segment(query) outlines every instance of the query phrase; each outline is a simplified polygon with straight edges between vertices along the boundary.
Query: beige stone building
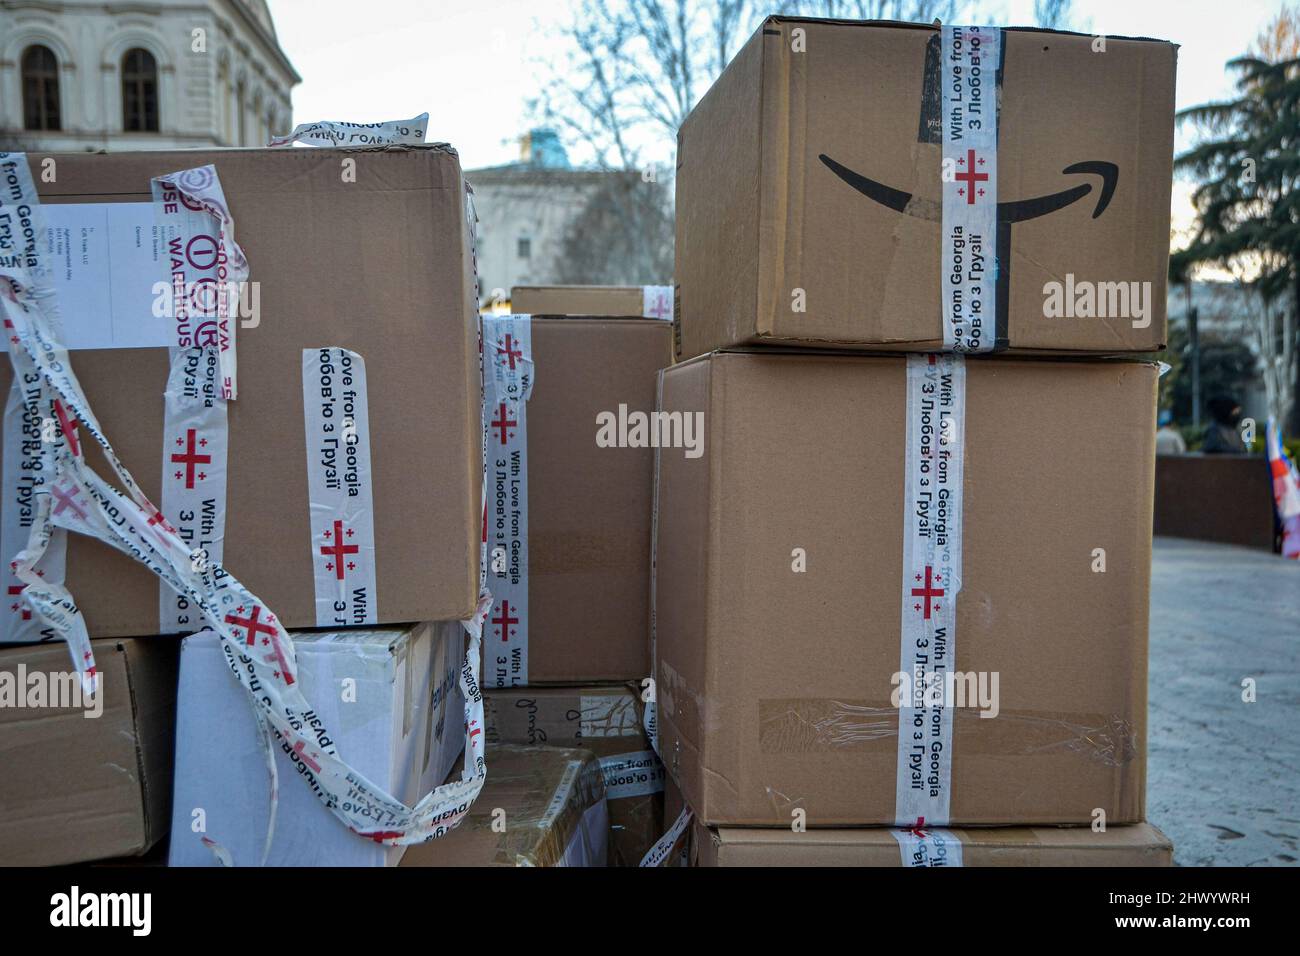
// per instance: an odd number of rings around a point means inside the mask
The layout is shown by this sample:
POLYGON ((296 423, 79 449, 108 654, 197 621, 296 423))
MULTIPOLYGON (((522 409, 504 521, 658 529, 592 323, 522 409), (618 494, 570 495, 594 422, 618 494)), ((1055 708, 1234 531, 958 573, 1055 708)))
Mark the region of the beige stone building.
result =
POLYGON ((264 145, 271 132, 283 133, 292 127, 290 91, 301 80, 279 45, 266 0, 0 0, 0 147, 62 151, 264 145))

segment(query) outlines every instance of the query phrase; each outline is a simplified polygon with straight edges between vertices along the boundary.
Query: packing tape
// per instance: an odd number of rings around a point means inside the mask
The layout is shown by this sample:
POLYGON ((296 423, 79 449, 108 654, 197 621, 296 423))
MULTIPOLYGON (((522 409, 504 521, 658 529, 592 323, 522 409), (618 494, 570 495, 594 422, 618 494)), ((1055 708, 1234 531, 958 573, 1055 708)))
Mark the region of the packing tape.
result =
MULTIPOLYGON (((953 711, 952 746, 963 753, 1011 756, 1058 752, 1078 754, 1105 766, 1116 767, 1132 762, 1139 755, 1137 730, 1132 721, 1118 714, 1094 714, 1002 709, 995 718, 983 718, 977 710, 961 707, 953 711)), ((761 699, 758 704, 759 749, 762 754, 849 752, 863 753, 897 751, 899 708, 860 701, 826 698, 761 699)))
POLYGON ((430 115, 426 112, 407 120, 398 120, 364 124, 332 121, 323 121, 298 125, 287 135, 270 137, 267 147, 282 147, 300 143, 310 146, 329 147, 353 146, 415 145, 424 143, 430 115))
POLYGON ((370 625, 378 622, 373 492, 366 371, 363 356, 346 348, 321 347, 302 350, 302 377, 312 555, 317 627, 370 625))
MULTIPOLYGON (((644 730, 656 755, 660 753, 657 728, 658 690, 656 683, 657 666, 657 564, 660 500, 661 462, 660 444, 656 441, 654 449, 651 528, 650 574, 649 593, 651 672, 644 684, 648 691, 643 714, 644 730)), ((656 378, 656 412, 663 412, 664 369, 659 369, 656 378)))
POLYGON ((673 286, 647 285, 642 287, 642 317, 671 321, 673 316, 673 286))
POLYGON ((963 862, 961 841, 954 832, 941 828, 915 826, 910 828, 890 830, 891 834, 899 845, 902 865, 909 868, 932 867, 961 867, 963 862))
POLYGON ((683 848, 682 843, 688 832, 688 828, 693 818, 693 814, 689 807, 683 807, 678 817, 663 836, 653 845, 640 862, 640 867, 663 867, 673 856, 676 849, 679 853, 683 848))
MULTIPOLYGON (((164 424, 161 469, 161 511, 166 527, 189 546, 192 561, 219 565, 223 564, 226 515, 227 466, 229 453, 226 400, 220 396, 220 359, 217 349, 209 347, 170 350, 170 369, 164 395, 164 424)), ((159 580, 159 621, 161 634, 193 631, 200 619, 186 597, 159 580)))
POLYGON ((531 350, 531 318, 525 315, 482 316, 484 376, 485 492, 484 547, 487 553, 488 586, 495 598, 493 613, 488 619, 488 641, 493 650, 484 656, 485 683, 493 687, 516 687, 528 684, 528 599, 529 569, 527 404, 533 388, 535 371, 531 350))
POLYGON ((940 69, 942 148, 941 302, 945 351, 991 352, 997 343, 998 207, 998 79, 1001 58, 1002 32, 998 28, 943 25, 941 29, 940 69))
MULTIPOLYGON (((47 549, 56 525, 96 538, 135 558, 187 597, 219 637, 235 678, 246 688, 267 740, 273 730, 304 781, 331 811, 354 832, 385 845, 404 845, 441 837, 461 821, 481 789, 485 774, 482 727, 483 709, 477 668, 482 626, 491 598, 484 593, 474 616, 464 623, 470 640, 459 678, 465 697, 466 755, 461 779, 442 785, 410 808, 355 771, 338 753, 331 734, 303 697, 297 681, 293 644, 280 622, 259 599, 219 565, 195 564, 186 545, 167 525, 119 459, 88 404, 59 337, 58 309, 42 255, 44 231, 39 198, 24 154, 0 153, 0 315, 11 334, 11 356, 17 381, 37 383, 41 391, 40 408, 54 410, 57 401, 99 446, 125 492, 109 484, 86 465, 74 432, 66 431, 50 444, 54 468, 48 484, 37 491, 35 517, 27 546, 16 558, 17 577, 27 586, 22 595, 52 630, 66 641, 88 691, 94 687, 94 660, 84 621, 68 589, 37 574, 36 565, 47 549)), ((214 166, 159 177, 154 188, 183 196, 187 209, 204 211, 220 220, 227 262, 243 262, 214 166)))
POLYGON ((899 673, 911 675, 911 697, 899 700, 895 821, 901 826, 923 819, 940 826, 948 821, 951 791, 953 709, 934 697, 932 688, 943 689, 956 657, 956 601, 961 589, 965 394, 965 364, 960 354, 909 354, 906 379, 905 490, 899 673))
POLYGON ((608 799, 613 800, 654 794, 663 792, 666 772, 656 753, 652 750, 646 750, 598 757, 604 777, 604 783, 608 799))
MULTIPOLYGON (((2 485, 3 504, 0 508, 0 556, 14 556, 27 544, 36 516, 37 492, 53 471, 52 440, 62 432, 63 423, 42 411, 42 390, 39 380, 24 382, 15 377, 5 408, 3 430, 4 451, 2 485)), ((48 641, 57 637, 20 597, 25 585, 16 574, 16 562, 4 559, 0 580, 4 588, 6 606, 0 610, 0 643, 48 641)), ((56 528, 35 572, 50 582, 62 584, 65 580, 66 558, 66 531, 56 528)))

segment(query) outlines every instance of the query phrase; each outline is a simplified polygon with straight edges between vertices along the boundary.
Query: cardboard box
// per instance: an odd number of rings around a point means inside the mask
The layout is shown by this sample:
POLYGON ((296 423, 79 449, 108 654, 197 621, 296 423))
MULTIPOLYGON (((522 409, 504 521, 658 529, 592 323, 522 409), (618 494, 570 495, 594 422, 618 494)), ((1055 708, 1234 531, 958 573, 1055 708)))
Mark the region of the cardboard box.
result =
POLYGON ((102 699, 86 700, 76 695, 79 684, 63 643, 0 649, 0 814, 0 866, 58 865, 146 853, 167 831, 170 815, 173 732, 175 725, 177 648, 168 642, 125 640, 94 642, 102 699))
MULTIPOLYGON (((717 353, 675 366, 663 375, 663 409, 703 415, 705 455, 693 460, 672 449, 661 450, 656 568, 656 669, 660 755, 705 824, 790 826, 793 811, 803 809, 807 826, 895 824, 899 712, 893 700, 903 626, 919 623, 921 598, 900 598, 921 567, 904 563, 908 358, 766 353, 717 353)), ((973 707, 952 707, 950 825, 1087 824, 1101 808, 1109 825, 1143 820, 1146 744, 1146 669, 1157 368, 1147 363, 980 358, 966 361, 961 593, 955 605, 955 671, 998 682, 995 718, 973 707)))
POLYGON ((511 308, 516 314, 567 316, 635 317, 672 319, 673 286, 525 286, 513 286, 511 293, 511 308))
MULTIPOLYGON (((962 867, 1056 867, 1077 866, 1100 867, 1172 867, 1172 845, 1166 836, 1150 824, 1140 823, 1129 826, 1115 826, 1096 833, 1090 827, 957 829, 946 831, 960 842, 962 867)), ((692 865, 706 867, 770 866, 860 866, 903 867, 903 851, 890 829, 812 829, 797 833, 787 829, 731 828, 711 829, 696 825, 691 845, 692 865)))
POLYGON ((484 687, 641 680, 649 674, 649 566, 653 479, 653 449, 646 447, 601 447, 597 440, 601 415, 648 414, 654 410, 657 371, 670 362, 670 325, 656 320, 535 318, 529 321, 534 378, 525 418, 526 472, 526 611, 502 613, 503 600, 511 600, 501 585, 515 576, 513 475, 496 421, 515 422, 488 414, 487 582, 497 599, 484 631, 484 687), (524 674, 510 668, 503 626, 525 636, 527 668, 524 674))
MULTIPOLYGON (((941 114, 940 32, 930 25, 769 17, 683 122, 677 141, 676 357, 747 343, 926 351, 942 347, 941 278, 943 118, 941 114)), ((1016 351, 1140 353, 1164 347, 1176 48, 1167 42, 1105 37, 1105 54, 1093 51, 1093 36, 1017 28, 1005 31, 998 94, 997 197, 997 338, 1016 351), (1149 307, 1145 328, 1126 318, 1046 318, 1046 284, 1059 281, 1062 296, 1081 304, 1083 283, 1138 283, 1149 307)), ((1120 311, 1119 288, 1095 286, 1107 296, 1106 312, 1120 311)))
MULTIPOLYGON (((224 565, 272 609, 287 627, 338 626, 318 618, 314 575, 328 558, 309 503, 303 350, 337 346, 360 353, 367 377, 368 429, 376 584, 370 603, 379 623, 465 619, 477 602, 481 491, 480 376, 475 279, 463 180, 456 152, 444 147, 372 149, 268 149, 56 155, 57 181, 42 182, 43 154, 27 154, 51 227, 69 204, 85 204, 84 220, 112 237, 96 254, 137 263, 112 289, 112 332, 123 347, 76 349, 71 358, 85 393, 116 450, 153 503, 162 508, 163 459, 178 451, 171 436, 164 436, 164 393, 169 367, 168 351, 129 331, 150 326, 150 269, 125 253, 136 240, 131 214, 152 222, 150 177, 208 164, 215 165, 260 297, 258 325, 238 328, 239 397, 229 404, 224 565), (339 174, 344 162, 355 163, 355 182, 339 174)), ((67 580, 93 636, 143 635, 196 629, 160 621, 160 584, 152 573, 100 542, 76 536, 68 543, 67 580)), ((105 339, 108 320, 59 293, 70 345, 105 339)), ((0 393, 9 395, 13 372, 6 361, 0 369, 0 393)))
POLYGON ((587 750, 501 744, 487 751, 487 779, 481 793, 460 825, 443 838, 410 847, 401 862, 402 866, 437 867, 523 866, 538 867, 605 867, 609 821, 601 770, 594 756, 587 750))
POLYGON ((616 866, 636 866, 663 832, 664 770, 645 733, 643 705, 635 684, 577 687, 547 687, 491 690, 485 693, 486 742, 583 748, 595 753, 604 775, 610 825, 610 864, 616 866))
MULTIPOLYGON (((358 772, 410 806, 445 781, 464 748, 463 698, 458 681, 466 640, 460 623, 417 624, 405 629, 323 631, 293 634, 302 693, 334 735, 339 753, 358 772)), ((247 691, 235 680, 216 636, 209 631, 186 638, 182 645, 176 745, 176 778, 169 866, 213 866, 218 861, 200 840, 205 835, 229 850, 236 866, 260 864, 270 804, 268 769, 247 691), (199 810, 204 830, 196 831, 199 810)), ((404 848, 386 847, 352 833, 314 794, 293 761, 276 745, 280 798, 268 866, 396 866, 404 848)))

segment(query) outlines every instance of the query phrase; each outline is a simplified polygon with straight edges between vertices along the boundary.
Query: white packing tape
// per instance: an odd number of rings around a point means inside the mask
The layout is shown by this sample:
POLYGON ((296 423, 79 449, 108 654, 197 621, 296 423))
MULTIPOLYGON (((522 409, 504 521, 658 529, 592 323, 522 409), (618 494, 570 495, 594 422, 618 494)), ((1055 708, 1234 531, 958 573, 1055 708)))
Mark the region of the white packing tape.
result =
POLYGON ((299 125, 290 133, 284 136, 273 136, 266 144, 271 147, 289 146, 295 143, 319 147, 396 145, 405 144, 422 144, 425 140, 429 118, 428 112, 407 120, 398 120, 364 124, 344 122, 324 121, 299 125))
POLYGON ((648 795, 664 791, 665 770, 657 754, 651 750, 647 750, 600 757, 599 761, 604 778, 607 798, 611 800, 648 795))
POLYGON ((952 832, 941 828, 919 828, 891 830, 892 835, 899 845, 902 865, 909 868, 934 867, 963 867, 962 843, 952 832))
POLYGON ((302 373, 312 554, 316 602, 316 622, 319 627, 372 624, 378 622, 373 493, 366 371, 363 356, 343 348, 304 349, 302 373))
MULTIPOLYGON (((220 394, 220 358, 217 348, 171 349, 171 366, 164 397, 165 406, 162 461, 161 512, 155 519, 177 535, 190 549, 192 562, 221 565, 224 560, 228 448, 227 406, 220 394)), ((186 596, 173 590, 165 581, 160 581, 160 633, 190 632, 202 623, 186 596)))
POLYGON ((996 272, 998 151, 997 146, 997 76, 1000 58, 1001 31, 996 28, 941 26, 942 155, 942 221, 941 298, 946 351, 988 352, 996 345, 996 272))
MULTIPOLYGON (((336 750, 331 733, 306 702, 297 683, 294 647, 278 618, 222 566, 195 564, 185 543, 157 519, 158 513, 116 454, 89 405, 58 336, 57 305, 42 256, 44 234, 39 198, 24 154, 0 153, 0 314, 16 341, 9 352, 17 382, 38 382, 42 392, 38 408, 53 410, 56 399, 101 448, 123 491, 105 481, 86 464, 70 436, 62 435, 52 444, 53 476, 36 494, 35 518, 27 548, 16 557, 18 579, 27 585, 23 597, 55 633, 66 641, 88 689, 94 688, 94 662, 84 620, 66 587, 39 577, 35 566, 48 547, 55 525, 94 537, 137 559, 184 596, 220 637, 233 673, 246 690, 263 727, 279 735, 279 746, 294 762, 302 778, 337 817, 354 832, 388 846, 421 842, 445 834, 461 821, 481 789, 485 774, 482 696, 477 675, 482 626, 491 599, 484 594, 473 617, 465 623, 470 643, 459 678, 465 697, 466 755, 461 779, 442 785, 410 808, 355 771, 336 750)), ((187 209, 206 211, 222 222, 222 254, 228 263, 243 262, 214 166, 163 176, 154 184, 164 197, 174 191, 187 209)))
POLYGON ((485 460, 485 541, 488 565, 488 587, 496 599, 485 640, 492 650, 485 654, 485 684, 494 687, 515 687, 528 685, 528 470, 527 403, 532 391, 535 372, 531 348, 531 320, 528 315, 484 316, 482 320, 483 363, 485 368, 483 417, 487 448, 485 460))
POLYGON ((641 316, 648 318, 654 318, 671 321, 673 314, 673 286, 660 286, 648 285, 642 287, 642 298, 643 302, 641 316))
POLYGON ((649 849, 640 862, 639 867, 662 867, 673 855, 674 849, 683 838, 693 818, 693 814, 689 807, 684 807, 676 820, 665 834, 649 849))
POLYGON ((899 673, 906 677, 899 703, 895 823, 915 828, 947 824, 950 810, 952 750, 952 710, 944 696, 956 655, 956 601, 962 585, 962 507, 964 452, 965 369, 962 355, 948 354, 912 354, 907 357, 904 524, 899 673))
MULTIPOLYGON (((37 493, 53 469, 53 444, 62 433, 64 423, 41 412, 42 389, 39 380, 21 382, 16 378, 6 403, 3 428, 4 454, 2 487, 3 505, 0 509, 0 556, 4 557, 0 580, 3 584, 5 606, 0 611, 0 643, 49 640, 55 637, 20 596, 26 585, 16 575, 17 564, 11 558, 27 545, 36 515, 37 493)), ((61 585, 65 578, 66 556, 66 531, 56 529, 36 571, 37 576, 61 585)))

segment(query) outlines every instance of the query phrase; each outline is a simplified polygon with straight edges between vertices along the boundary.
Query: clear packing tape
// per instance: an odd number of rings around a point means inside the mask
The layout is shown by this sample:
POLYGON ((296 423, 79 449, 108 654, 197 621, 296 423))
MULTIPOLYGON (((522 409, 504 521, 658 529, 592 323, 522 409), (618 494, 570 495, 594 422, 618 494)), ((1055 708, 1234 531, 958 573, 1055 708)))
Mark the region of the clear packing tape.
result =
MULTIPOLYGON (((39 390, 38 408, 52 419, 66 423, 41 450, 41 481, 35 488, 35 512, 28 544, 13 560, 23 597, 51 630, 65 641, 88 689, 94 687, 94 658, 85 623, 69 590, 42 577, 35 567, 60 528, 97 538, 145 565, 189 601, 220 638, 234 677, 244 686, 263 727, 274 798, 277 789, 270 733, 326 807, 354 832, 384 845, 407 845, 441 837, 463 820, 485 779, 482 700, 478 669, 482 627, 491 599, 484 593, 474 616, 464 624, 470 640, 459 678, 465 701, 466 756, 461 778, 442 785, 410 808, 355 771, 336 750, 333 737, 299 691, 293 643, 276 616, 220 564, 197 561, 118 458, 94 414, 71 367, 45 257, 46 235, 39 198, 24 153, 0 153, 0 306, 16 382, 27 391, 39 390), (109 484, 86 464, 78 439, 82 431, 100 446, 121 487, 109 484)), ((234 225, 214 166, 204 166, 155 179, 155 196, 172 197, 191 212, 215 217, 228 283, 247 280, 248 266, 234 236, 234 225)), ((222 358, 233 398, 233 354, 222 358)), ((218 316, 221 323, 234 321, 228 310, 218 316)), ((205 839, 221 859, 221 848, 205 839)))

